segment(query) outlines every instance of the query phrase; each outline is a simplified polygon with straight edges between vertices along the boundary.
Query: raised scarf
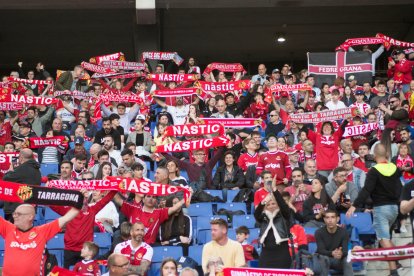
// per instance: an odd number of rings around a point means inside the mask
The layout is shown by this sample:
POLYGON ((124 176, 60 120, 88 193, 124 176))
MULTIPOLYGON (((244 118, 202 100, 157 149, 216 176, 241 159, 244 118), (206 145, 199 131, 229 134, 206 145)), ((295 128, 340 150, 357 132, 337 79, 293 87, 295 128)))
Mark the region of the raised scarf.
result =
POLYGON ((238 81, 220 82, 215 82, 197 81, 196 86, 200 87, 202 90, 208 92, 221 93, 225 94, 226 92, 231 91, 237 90, 237 91, 250 89, 251 85, 251 81, 249 80, 242 80, 238 81))
POLYGON ((191 151, 209 148, 220 147, 225 146, 228 144, 229 140, 224 136, 219 136, 219 137, 204 139, 186 141, 156 146, 156 153, 171 152, 178 152, 191 151))
POLYGON ((124 55, 122 52, 119 52, 115 53, 106 55, 93 57, 89 59, 89 62, 95 64, 100 64, 104 61, 115 60, 124 61, 125 59, 124 55))
POLYGON ((148 74, 147 77, 148 80, 156 81, 169 82, 184 82, 184 81, 188 82, 192 82, 197 80, 197 75, 193 74, 166 74, 162 73, 164 74, 148 74))
POLYGON ((267 127, 265 123, 262 119, 258 118, 200 118, 200 123, 209 124, 221 124, 225 127, 236 128, 250 128, 259 126, 263 128, 263 129, 267 127))
POLYGON ((95 64, 90 63, 86 62, 82 62, 81 64, 82 68, 86 69, 87 70, 102 74, 115 73, 116 71, 112 69, 95 64))
POLYGON ((208 75, 214 70, 218 70, 224 72, 232 72, 234 73, 239 72, 246 73, 246 71, 241 63, 221 63, 215 62, 210 64, 205 68, 205 69, 203 73, 204 76, 208 75))
POLYGON ((215 134, 224 135, 224 129, 223 125, 219 124, 187 124, 183 125, 174 125, 166 127, 165 131, 164 136, 198 136, 202 135, 215 134))
POLYGON ((146 65, 143 63, 136 62, 120 61, 112 60, 102 61, 101 65, 107 68, 121 70, 137 70, 142 71, 140 70, 146 71, 147 69, 146 65))
POLYGON ((171 60, 175 62, 177 66, 179 66, 183 63, 184 59, 179 56, 177 52, 160 52, 153 51, 149 52, 143 52, 141 56, 141 62, 144 63, 146 59, 153 60, 171 60))
POLYGON ((290 114, 288 120, 292 120, 293 122, 300 123, 316 123, 328 121, 334 121, 344 119, 349 116, 357 116, 359 112, 357 107, 352 107, 354 108, 345 108, 334 110, 327 110, 318 112, 304 113, 290 114))
POLYGON ((349 126, 345 127, 345 131, 344 132, 343 137, 348 137, 360 135, 363 135, 372 131, 378 129, 378 123, 368 123, 366 124, 349 126))

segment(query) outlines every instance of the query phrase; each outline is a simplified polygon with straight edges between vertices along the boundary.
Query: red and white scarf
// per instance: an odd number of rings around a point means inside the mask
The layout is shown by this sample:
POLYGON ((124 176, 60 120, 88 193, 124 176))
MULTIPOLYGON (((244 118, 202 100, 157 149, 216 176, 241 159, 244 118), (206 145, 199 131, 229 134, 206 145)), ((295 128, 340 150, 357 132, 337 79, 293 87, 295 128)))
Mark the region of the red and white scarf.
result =
POLYGON ((344 132, 343 137, 348 137, 360 135, 363 135, 372 131, 378 129, 378 123, 368 123, 366 124, 349 126, 345 127, 345 131, 344 132))
POLYGON ((343 119, 349 116, 354 116, 358 115, 358 109, 355 107, 351 108, 345 108, 334 110, 328 110, 319 112, 303 113, 292 114, 290 115, 288 120, 292 120, 293 122, 300 123, 316 123, 328 121, 334 121, 343 119))
POLYGON ((187 124, 183 125, 175 125, 169 126, 165 129, 164 136, 198 136, 211 134, 215 134, 224 135, 224 129, 223 125, 219 124, 187 124))
POLYGON ((241 63, 221 63, 215 62, 210 64, 205 68, 205 69, 203 73, 204 76, 208 75, 214 70, 218 70, 224 72, 232 72, 234 73, 239 72, 246 73, 246 71, 241 63))
POLYGON ((215 82, 197 81, 196 86, 200 87, 203 91, 210 92, 219 93, 223 93, 223 94, 229 91, 232 91, 237 90, 237 91, 250 89, 251 85, 251 81, 249 80, 239 80, 241 81, 220 82, 215 82))
POLYGON ((23 108, 23 105, 21 103, 9 102, 0 102, 0 110, 7 111, 15 110, 19 110, 23 108))
POLYGON ((13 82, 22 83, 22 84, 39 85, 46 85, 53 84, 53 81, 39 80, 33 80, 17 78, 12 77, 8 77, 8 81, 13 82))
POLYGON ((53 97, 58 97, 64 95, 68 95, 73 97, 73 98, 82 100, 83 99, 89 99, 95 97, 95 94, 92 92, 88 92, 90 93, 75 90, 73 91, 66 90, 64 91, 54 91, 53 95, 55 96, 53 97))
MULTIPOLYGON (((412 168, 414 167, 414 163, 412 158, 408 155, 404 158, 401 157, 401 155, 398 155, 396 161, 396 163, 397 167, 402 168, 406 167, 407 163, 411 169, 412 168)), ((414 174, 410 172, 404 171, 402 173, 403 177, 405 180, 412 179, 414 178, 414 174)))
POLYGON ((191 74, 148 74, 147 77, 148 80, 156 81, 169 82, 192 82, 197 80, 197 75, 191 74))
POLYGON ((107 68, 121 70, 131 70, 146 71, 147 69, 146 65, 143 63, 136 62, 120 61, 112 60, 102 61, 101 65, 107 68))
POLYGON ((33 96, 28 96, 18 95, 10 94, 12 95, 7 95, 5 101, 10 102, 25 104, 30 105, 49 105, 56 104, 61 100, 54 98, 39 97, 33 96))
POLYGON ((177 65, 178 66, 180 66, 184 60, 184 59, 179 56, 177 52, 158 52, 152 51, 150 52, 143 52, 141 56, 141 62, 144 63, 146 59, 153 60, 170 60, 174 61, 177 65))
POLYGON ((106 94, 102 94, 98 97, 104 102, 123 102, 138 103, 142 103, 143 101, 143 99, 137 95, 133 94, 134 95, 118 94, 108 93, 106 94))
POLYGON ((54 136, 52 137, 30 137, 29 140, 29 146, 31 149, 35 149, 49 147, 56 147, 61 146, 68 147, 68 142, 66 137, 64 136, 54 136))
POLYGON ((122 52, 119 52, 115 53, 106 55, 93 57, 89 59, 89 62, 95 64, 100 64, 104 61, 115 60, 124 61, 125 59, 124 55, 122 52))
POLYGON ((346 51, 346 53, 349 49, 349 47, 363 45, 378 44, 382 44, 384 43, 384 39, 379 37, 364 37, 360 38, 351 38, 344 41, 346 42, 343 43, 335 49, 336 51, 341 50, 346 51))
POLYGON ((249 268, 245 267, 241 268, 236 268, 228 267, 223 269, 223 275, 226 276, 233 276, 237 275, 250 276, 256 275, 265 276, 269 275, 270 276, 306 276, 306 271, 304 270, 292 269, 277 269, 255 268, 249 268))
POLYGON ((283 91, 289 92, 294 91, 303 90, 312 91, 312 87, 305 83, 300 83, 302 84, 284 85, 278 84, 274 84, 270 86, 270 91, 273 93, 279 93, 283 91))
POLYGON ((81 65, 84 69, 98 73, 103 74, 115 73, 116 71, 109 68, 105 67, 99 65, 86 62, 82 62, 81 65))
POLYGON ((413 245, 409 246, 396 246, 388 248, 373 249, 361 250, 350 250, 348 253, 347 260, 348 262, 353 261, 351 262, 364 261, 392 261, 408 259, 414 258, 414 246, 413 245))
POLYGON ((225 127, 236 128, 248 128, 260 126, 260 127, 265 128, 266 126, 263 120, 259 118, 201 118, 199 123, 212 124, 221 124, 225 127))
POLYGON ((384 40, 383 45, 384 43, 384 46, 388 51, 391 46, 395 46, 401 48, 410 48, 414 47, 414 42, 406 42, 395 39, 385 35, 381 33, 377 33, 375 37, 380 38, 384 40))
POLYGON ((209 148, 220 147, 225 146, 228 144, 229 140, 225 136, 222 136, 218 137, 205 139, 193 140, 162 145, 156 147, 156 153, 171 152, 178 152, 191 151, 209 148))
POLYGON ((187 96, 196 95, 203 98, 204 95, 205 97, 205 93, 203 93, 201 89, 196 88, 192 87, 194 88, 181 88, 175 89, 157 90, 153 91, 153 96, 160 97, 180 97, 187 96))
POLYGON ((124 79, 133 78, 137 78, 142 76, 142 73, 140 72, 132 72, 130 73, 115 73, 103 74, 97 73, 93 74, 91 78, 97 79, 100 78, 108 78, 113 79, 111 78, 124 79))

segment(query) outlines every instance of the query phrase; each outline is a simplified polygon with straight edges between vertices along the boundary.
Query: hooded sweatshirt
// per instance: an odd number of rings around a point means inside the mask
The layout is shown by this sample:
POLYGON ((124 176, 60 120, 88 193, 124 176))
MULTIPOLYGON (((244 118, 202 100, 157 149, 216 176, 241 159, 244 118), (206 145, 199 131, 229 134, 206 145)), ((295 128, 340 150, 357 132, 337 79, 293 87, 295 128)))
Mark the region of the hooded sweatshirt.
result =
POLYGON ((364 203, 365 203, 369 196, 371 196, 373 203, 374 207, 378 206, 387 205, 398 205, 402 187, 400 180, 401 172, 398 170, 396 165, 392 163, 379 163, 369 170, 366 176, 365 186, 363 187, 353 205, 356 207, 363 207, 364 203))

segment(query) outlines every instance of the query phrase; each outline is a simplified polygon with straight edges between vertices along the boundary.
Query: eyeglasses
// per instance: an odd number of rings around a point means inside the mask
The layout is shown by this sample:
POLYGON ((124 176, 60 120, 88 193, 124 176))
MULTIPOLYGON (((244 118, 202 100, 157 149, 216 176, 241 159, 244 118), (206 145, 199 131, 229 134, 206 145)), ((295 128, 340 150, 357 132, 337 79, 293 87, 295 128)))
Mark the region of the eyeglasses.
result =
POLYGON ((121 268, 127 268, 125 267, 129 266, 130 262, 129 264, 129 260, 127 263, 120 265, 116 265, 114 264, 113 266, 121 268))
POLYGON ((26 215, 30 215, 30 213, 25 213, 13 212, 12 215, 14 217, 18 217, 26 215))

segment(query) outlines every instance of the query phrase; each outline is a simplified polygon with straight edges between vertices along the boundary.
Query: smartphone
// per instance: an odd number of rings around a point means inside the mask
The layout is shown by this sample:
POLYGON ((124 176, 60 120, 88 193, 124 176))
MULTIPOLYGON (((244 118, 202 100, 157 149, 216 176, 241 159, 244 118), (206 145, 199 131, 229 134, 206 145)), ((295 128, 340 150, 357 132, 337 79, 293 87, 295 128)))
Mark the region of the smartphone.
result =
POLYGON ((13 167, 19 166, 18 165, 18 157, 12 157, 12 163, 13 167))
POLYGON ((265 184, 265 189, 269 192, 273 191, 272 190, 272 181, 267 181, 265 184))

